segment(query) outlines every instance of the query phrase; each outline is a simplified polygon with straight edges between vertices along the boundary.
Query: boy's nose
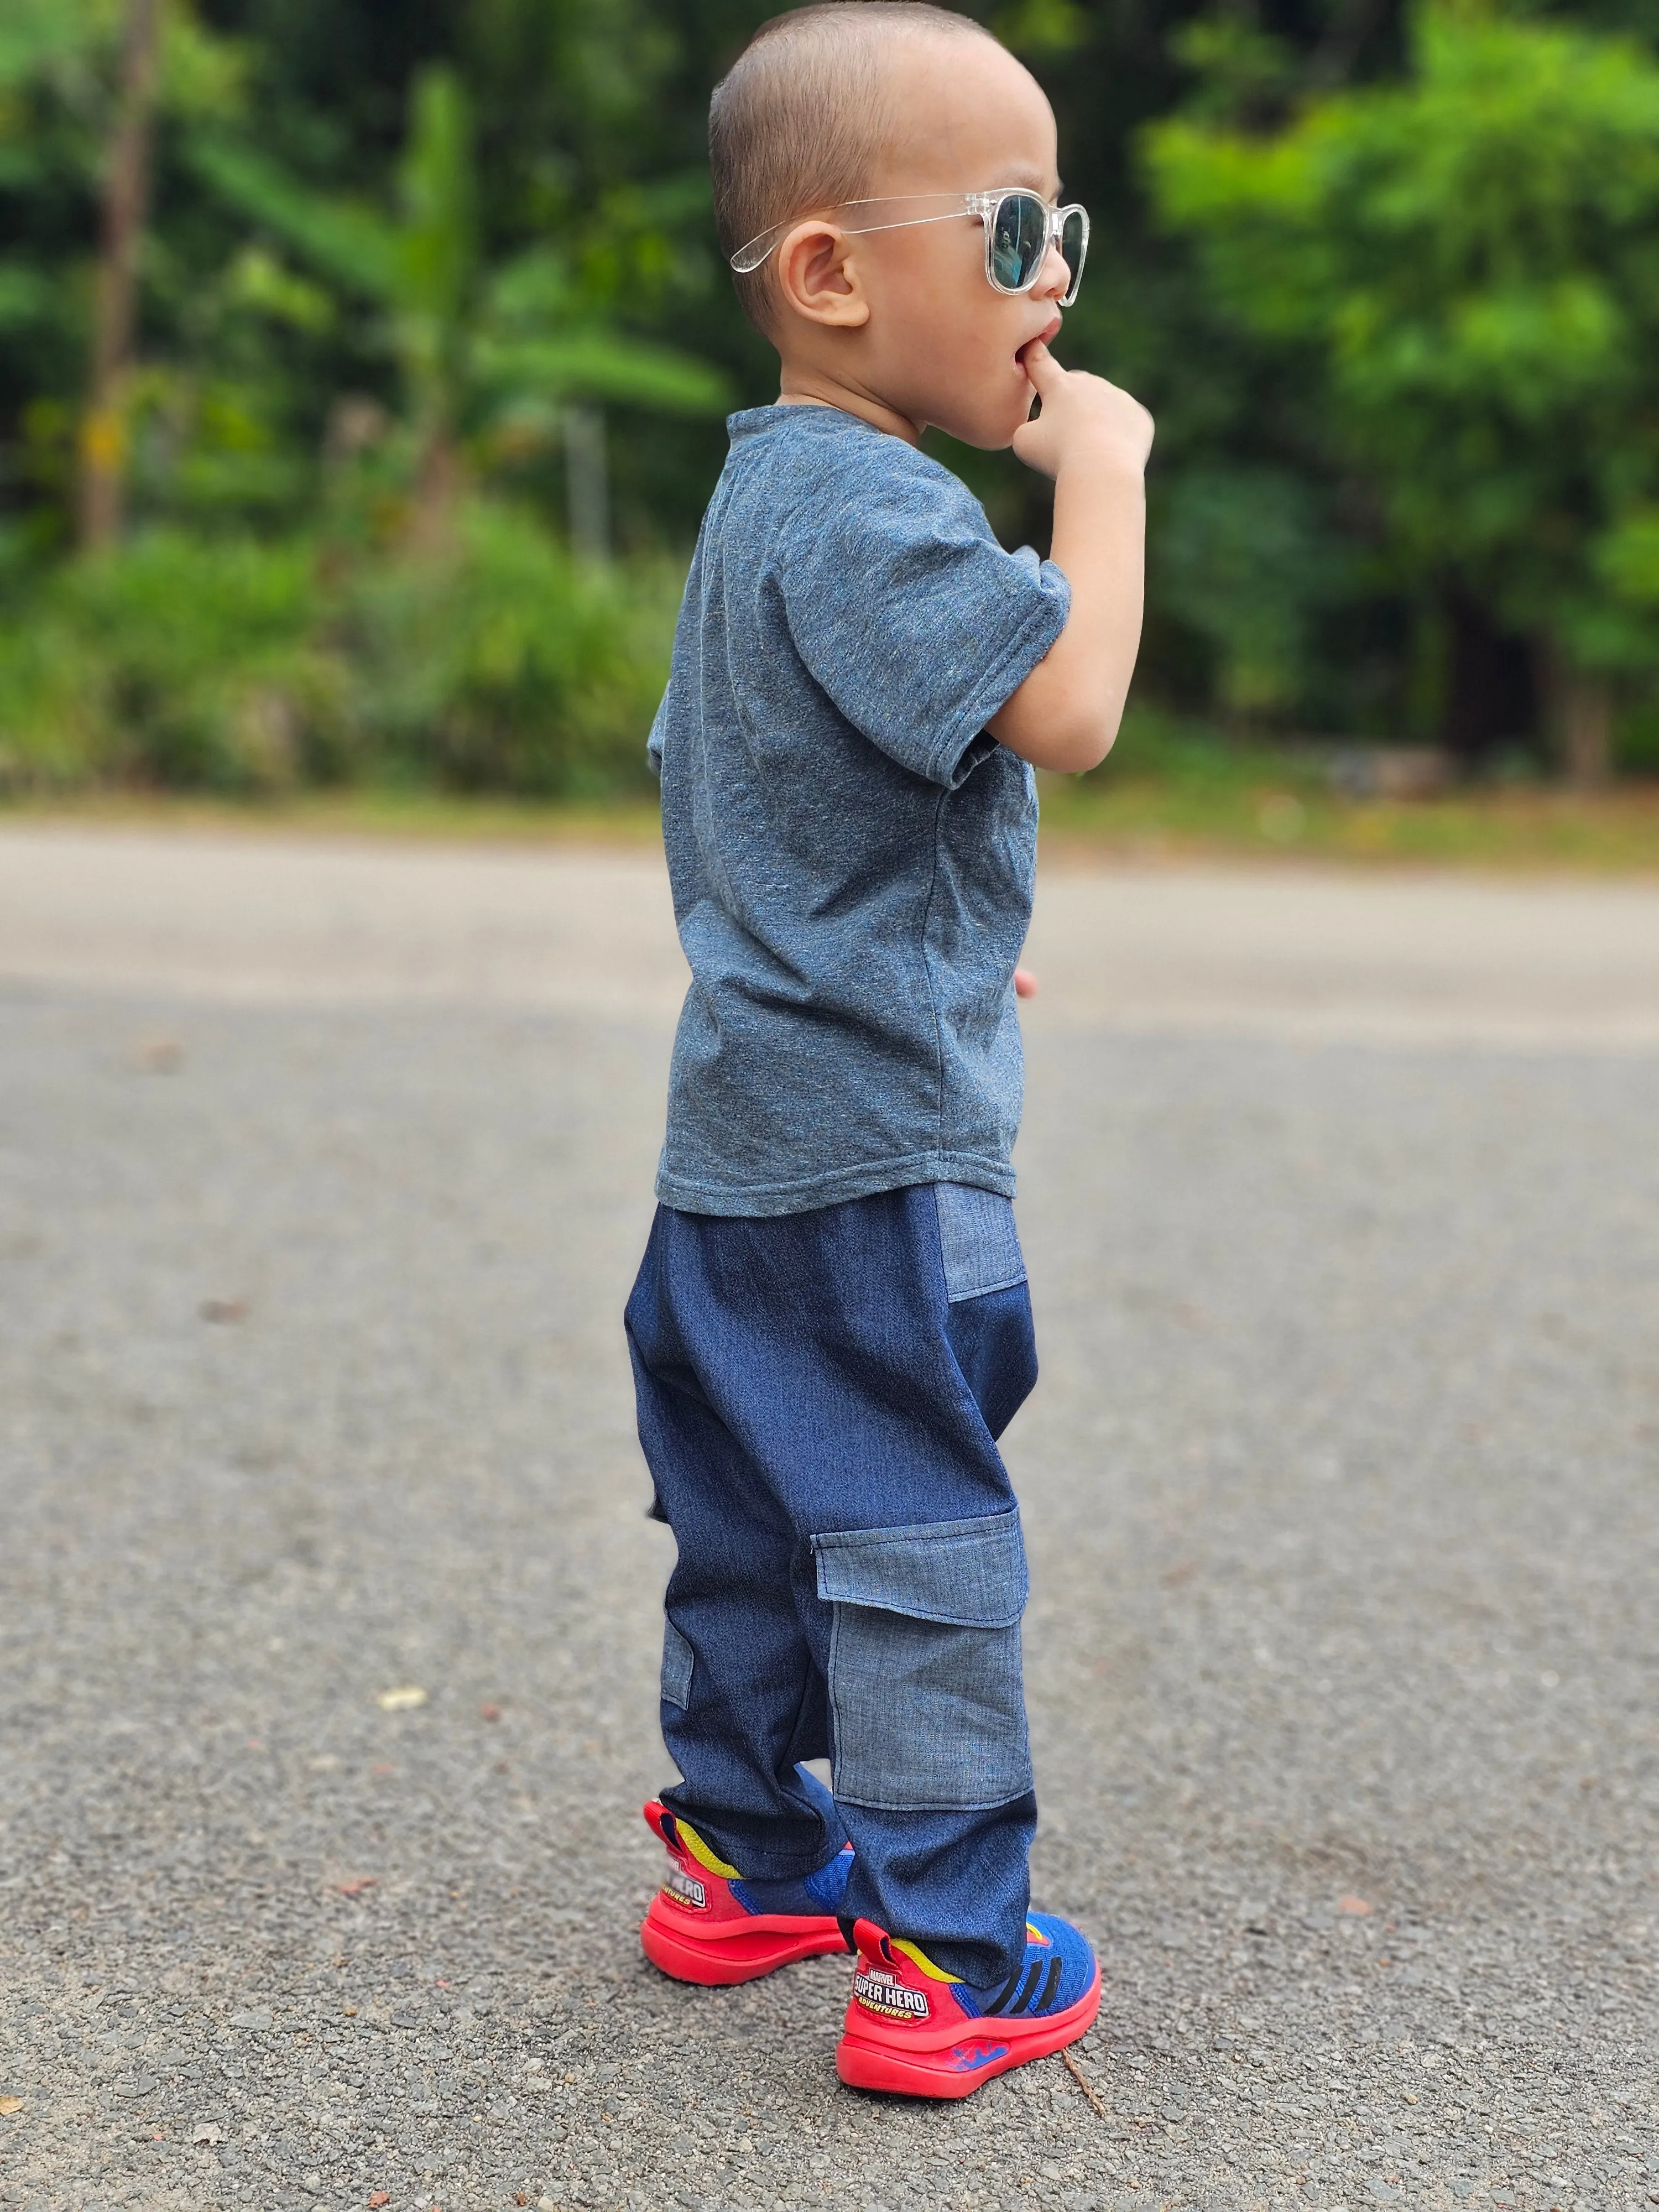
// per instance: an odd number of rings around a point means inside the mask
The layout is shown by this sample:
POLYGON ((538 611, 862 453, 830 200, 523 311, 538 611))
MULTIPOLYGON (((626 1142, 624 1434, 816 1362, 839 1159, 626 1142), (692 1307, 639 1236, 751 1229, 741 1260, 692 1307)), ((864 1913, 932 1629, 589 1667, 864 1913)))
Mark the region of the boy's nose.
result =
POLYGON ((1042 269, 1033 291, 1035 296, 1060 298, 1070 287, 1071 272, 1057 239, 1050 240, 1042 269))

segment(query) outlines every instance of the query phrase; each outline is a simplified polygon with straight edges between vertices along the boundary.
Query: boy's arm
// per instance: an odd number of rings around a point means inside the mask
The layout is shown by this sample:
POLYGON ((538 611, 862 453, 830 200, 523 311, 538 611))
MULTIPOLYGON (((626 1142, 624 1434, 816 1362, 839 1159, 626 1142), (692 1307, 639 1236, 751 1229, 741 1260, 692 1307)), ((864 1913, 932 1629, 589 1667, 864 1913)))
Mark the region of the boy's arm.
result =
POLYGON ((992 734, 1012 750, 1039 768, 1077 774, 1099 764, 1115 739, 1138 650, 1143 611, 1145 510, 1144 468, 1152 440, 1152 418, 1132 397, 1099 377, 1062 369, 1040 343, 1025 354, 1027 370, 1042 401, 1042 413, 1016 433, 1012 449, 1023 461, 1054 478, 1055 492, 1051 557, 1072 586, 1071 609, 1061 636, 988 725, 992 734))

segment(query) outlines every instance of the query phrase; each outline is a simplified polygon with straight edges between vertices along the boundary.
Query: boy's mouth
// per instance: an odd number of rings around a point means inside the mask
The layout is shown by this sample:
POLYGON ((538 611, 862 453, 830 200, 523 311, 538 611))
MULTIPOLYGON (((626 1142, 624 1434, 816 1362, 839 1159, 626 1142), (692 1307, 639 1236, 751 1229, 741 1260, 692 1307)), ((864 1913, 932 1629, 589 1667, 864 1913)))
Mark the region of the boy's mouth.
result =
POLYGON ((1046 325, 1018 349, 1015 358, 1023 371, 1026 367, 1026 356, 1031 346, 1039 343, 1047 345, 1051 343, 1062 327, 1062 317, 1056 312, 1046 325))

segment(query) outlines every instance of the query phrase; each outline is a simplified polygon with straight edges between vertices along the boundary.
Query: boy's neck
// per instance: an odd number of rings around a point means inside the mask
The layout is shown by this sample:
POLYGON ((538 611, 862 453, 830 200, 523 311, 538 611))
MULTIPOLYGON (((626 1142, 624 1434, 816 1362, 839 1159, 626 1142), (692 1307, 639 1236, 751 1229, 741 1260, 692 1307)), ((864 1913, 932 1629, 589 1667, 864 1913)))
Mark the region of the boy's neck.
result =
POLYGON ((919 446, 923 428, 871 392, 847 384, 824 370, 785 361, 782 364, 778 405, 826 405, 853 415, 886 433, 898 436, 913 446, 919 446))

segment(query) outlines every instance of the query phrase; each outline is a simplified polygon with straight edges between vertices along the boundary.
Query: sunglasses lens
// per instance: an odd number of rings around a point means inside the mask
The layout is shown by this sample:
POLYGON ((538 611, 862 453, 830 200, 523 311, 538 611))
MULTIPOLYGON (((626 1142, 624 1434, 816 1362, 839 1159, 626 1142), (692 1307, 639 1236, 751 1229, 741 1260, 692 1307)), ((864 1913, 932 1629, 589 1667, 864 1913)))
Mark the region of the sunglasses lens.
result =
POLYGON ((1061 230, 1060 248, 1069 270, 1071 279, 1066 296, 1068 301, 1076 294, 1082 275, 1087 245, 1086 221, 1080 209, 1067 212, 1061 230))
POLYGON ((1022 192, 1006 195, 997 205, 992 222, 990 239, 990 265, 993 280, 999 288, 1011 293, 1025 290, 1036 279, 1046 252, 1048 235, 1048 210, 1037 195, 1022 192))

